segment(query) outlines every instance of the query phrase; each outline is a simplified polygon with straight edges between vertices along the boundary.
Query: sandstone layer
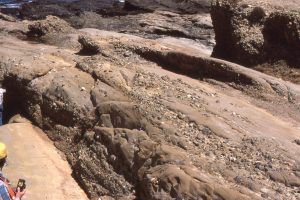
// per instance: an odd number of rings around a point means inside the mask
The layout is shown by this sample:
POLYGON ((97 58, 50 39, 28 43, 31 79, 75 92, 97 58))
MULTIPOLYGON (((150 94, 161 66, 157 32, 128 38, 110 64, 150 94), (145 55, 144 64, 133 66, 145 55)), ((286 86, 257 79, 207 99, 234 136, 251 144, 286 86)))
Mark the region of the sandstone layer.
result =
POLYGON ((87 200, 88 198, 72 177, 72 171, 66 160, 61 155, 42 131, 20 116, 14 116, 11 120, 9 124, 0 127, 0 140, 6 144, 8 148, 8 165, 4 167, 3 171, 6 177, 8 177, 12 186, 16 186, 18 182, 19 178, 25 179, 27 187, 26 195, 23 199, 56 199, 58 200, 73 199, 87 200))
POLYGON ((15 22, 1 21, 0 49, 1 59, 0 68, 2 85, 7 91, 5 98, 6 119, 17 113, 21 113, 46 132, 49 137, 66 156, 72 168, 74 177, 91 199, 105 198, 126 199, 255 199, 267 198, 295 199, 299 198, 300 177, 299 148, 296 141, 300 138, 299 124, 300 86, 296 85, 229 62, 209 57, 196 45, 177 39, 145 39, 137 36, 93 29, 74 30, 57 18, 47 17, 53 19, 34 22, 15 22), (30 38, 29 42, 23 33, 27 33, 30 38))

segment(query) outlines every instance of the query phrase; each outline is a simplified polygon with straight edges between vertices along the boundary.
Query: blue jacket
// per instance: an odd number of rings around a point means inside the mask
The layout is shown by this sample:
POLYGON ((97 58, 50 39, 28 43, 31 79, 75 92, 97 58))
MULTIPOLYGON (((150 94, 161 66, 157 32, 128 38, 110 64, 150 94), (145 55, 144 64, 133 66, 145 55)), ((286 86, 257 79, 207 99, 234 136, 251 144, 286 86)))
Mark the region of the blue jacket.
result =
MULTIPOLYGON (((5 185, 1 179, 0 180, 0 196, 2 199, 0 200, 11 200, 9 193, 5 185)), ((3 178, 5 178, 2 172, 0 172, 0 176, 3 178)))

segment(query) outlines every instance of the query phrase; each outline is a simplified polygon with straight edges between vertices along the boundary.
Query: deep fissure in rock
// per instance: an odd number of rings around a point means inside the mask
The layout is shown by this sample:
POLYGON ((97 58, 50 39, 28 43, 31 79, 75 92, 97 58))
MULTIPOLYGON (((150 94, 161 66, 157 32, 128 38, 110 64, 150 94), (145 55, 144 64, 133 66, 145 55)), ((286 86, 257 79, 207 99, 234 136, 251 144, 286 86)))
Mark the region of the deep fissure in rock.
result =
MULTIPOLYGON (((91 151, 91 145, 99 145, 106 146, 105 148, 112 148, 110 144, 100 141, 96 144, 93 141, 90 145, 86 137, 86 133, 93 130, 97 123, 87 124, 81 124, 76 121, 71 121, 61 118, 57 121, 53 120, 58 116, 53 116, 49 106, 53 104, 53 100, 43 97, 43 102, 36 102, 34 95, 27 88, 29 82, 16 77, 8 75, 4 79, 2 85, 7 91, 4 97, 4 122, 7 123, 12 116, 19 114, 27 118, 46 132, 50 139, 54 141, 56 147, 66 154, 68 160, 71 165, 73 172, 72 174, 74 178, 87 194, 90 198, 94 196, 90 193, 96 192, 100 196, 104 194, 99 191, 91 191, 91 187, 86 184, 97 184, 94 186, 106 188, 106 190, 111 190, 112 193, 128 193, 127 188, 125 191, 119 184, 118 188, 110 188, 107 184, 103 176, 98 177, 93 175, 98 173, 97 172, 90 174, 88 172, 85 165, 89 166, 95 164, 95 162, 100 162, 97 166, 101 168, 101 165, 100 159, 92 160, 90 163, 75 157, 77 149, 88 152, 91 151), (41 107, 41 121, 37 121, 37 118, 33 116, 30 110, 31 106, 36 103, 41 107), (74 126, 79 126, 77 131, 72 132, 74 126), (92 179, 89 181, 84 180, 83 177, 92 179), (62 138, 60 131, 65 135, 62 138), (123 192, 119 191, 124 190, 123 192)), ((114 103, 103 105, 98 110, 98 115, 100 116, 109 113, 112 124, 115 127, 110 130, 119 127, 121 131, 122 129, 130 131, 142 128, 141 124, 138 123, 139 119, 136 119, 128 113, 124 112, 120 106, 114 103), (129 120, 126 120, 127 116, 129 120)), ((127 166, 109 162, 109 156, 116 154, 115 150, 111 149, 108 155, 102 161, 107 160, 114 168, 115 172, 119 173, 119 176, 124 175, 129 182, 134 185, 137 185, 136 175, 129 168, 127 172, 122 168, 127 166)), ((123 158, 118 158, 121 164, 123 162, 123 158)), ((67 115, 61 113, 59 116, 63 117, 67 115)), ((98 117, 95 116, 94 120, 99 121, 98 117)), ((123 151, 117 148, 119 153, 123 151)), ((97 148, 94 152, 98 153, 97 148)), ((122 101, 118 103, 122 105, 122 101)), ((73 116, 68 117, 73 118, 73 116)))
POLYGON ((17 114, 21 114, 23 116, 27 118, 29 118, 29 116, 26 112, 24 108, 25 105, 24 98, 25 100, 23 90, 15 86, 14 83, 9 81, 4 81, 2 84, 4 89, 6 89, 6 93, 4 93, 3 106, 4 106, 3 117, 3 123, 9 123, 7 122, 11 119, 10 118, 17 114))

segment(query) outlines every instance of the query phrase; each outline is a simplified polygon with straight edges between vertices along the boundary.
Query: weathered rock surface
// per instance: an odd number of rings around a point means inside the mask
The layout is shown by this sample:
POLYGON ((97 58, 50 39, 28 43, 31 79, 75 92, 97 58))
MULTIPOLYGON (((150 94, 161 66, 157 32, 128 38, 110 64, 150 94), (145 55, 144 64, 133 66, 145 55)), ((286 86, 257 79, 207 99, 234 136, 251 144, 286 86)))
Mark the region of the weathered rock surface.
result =
MULTIPOLYGON (((300 86, 296 85, 226 61, 210 57, 195 43, 172 39, 145 39, 141 37, 120 33, 90 29, 75 30, 71 33, 59 30, 45 32, 43 43, 25 41, 4 33, 0 33, 1 48, 0 79, 2 85, 7 91, 5 98, 6 119, 18 112, 27 117, 46 132, 60 150, 64 152, 72 168, 74 176, 91 199, 175 199, 261 199, 267 197, 271 199, 299 199, 298 185, 300 168, 299 147, 294 141, 300 138, 300 86), (58 35, 69 39, 67 45, 48 42, 58 35), (81 46, 80 50, 72 46, 81 46)), ((12 28, 16 30, 23 26, 19 25, 12 28)), ((43 29, 44 20, 39 28, 43 29)), ((5 25, 13 22, 1 22, 5 25)))
POLYGON ((53 15, 58 16, 62 18, 69 17, 76 13, 77 11, 77 14, 84 11, 103 11, 115 9, 117 8, 114 4, 118 1, 104 0, 82 0, 76 1, 76 3, 73 2, 75 1, 66 1, 46 0, 37 0, 33 2, 32 3, 23 5, 23 6, 20 12, 21 16, 26 17, 24 16, 29 17, 33 19, 38 19, 45 18, 49 15, 53 15))
POLYGON ((175 12, 184 13, 191 13, 208 12, 210 8, 211 2, 208 0, 190 0, 186 1, 180 0, 179 1, 173 0, 157 1, 159 0, 127 0, 126 3, 133 6, 140 8, 151 10, 167 10, 175 12))
POLYGON ((212 24, 209 14, 209 10, 210 3, 206 0, 196 1, 192 0, 179 2, 177 1, 129 1, 125 4, 118 1, 103 0, 99 1, 90 1, 82 0, 75 3, 69 2, 59 2, 51 0, 49 1, 37 1, 31 4, 24 6, 20 13, 23 18, 32 20, 43 19, 50 15, 57 16, 63 18, 72 26, 76 28, 95 28, 105 30, 132 34, 147 38, 162 38, 166 36, 186 38, 191 39, 194 43, 203 44, 212 48, 214 44, 214 36, 212 24))
POLYGON ((215 0, 212 4, 211 14, 214 26, 216 37, 216 44, 212 56, 225 59, 249 66, 270 62, 275 62, 279 60, 286 60, 289 66, 300 68, 300 11, 300 5, 299 1, 258 1, 254 0, 250 1, 238 0, 240 1, 228 0, 215 0))
POLYGON ((45 20, 37 21, 29 25, 29 29, 28 34, 30 36, 35 36, 39 37, 55 33, 72 33, 74 30, 70 27, 68 23, 63 20, 60 19, 60 18, 53 16, 49 15, 51 16, 47 16, 47 17, 45 20))
POLYGON ((0 13, 0 19, 3 20, 13 22, 17 21, 16 20, 14 17, 1 13, 0 13))

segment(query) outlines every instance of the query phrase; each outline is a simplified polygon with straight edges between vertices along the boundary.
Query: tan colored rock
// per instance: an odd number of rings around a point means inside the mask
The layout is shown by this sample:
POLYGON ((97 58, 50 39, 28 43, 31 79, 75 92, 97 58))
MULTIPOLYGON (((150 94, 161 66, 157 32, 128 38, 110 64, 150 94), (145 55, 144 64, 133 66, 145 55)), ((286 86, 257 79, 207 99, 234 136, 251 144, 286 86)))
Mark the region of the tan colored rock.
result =
POLYGON ((24 199, 36 199, 40 198, 47 199, 78 199, 87 200, 87 197, 73 178, 71 168, 54 146, 53 144, 40 129, 28 123, 18 123, 2 126, 0 129, 0 140, 6 144, 9 152, 9 165, 4 168, 5 177, 9 178, 14 187, 17 183, 18 179, 21 178, 26 180, 27 190, 24 199))
POLYGON ((74 31, 72 27, 65 21, 57 17, 49 15, 45 20, 36 21, 31 24, 29 24, 29 30, 28 35, 33 36, 37 36, 39 37, 44 36, 48 34, 59 33, 70 33, 74 31))

